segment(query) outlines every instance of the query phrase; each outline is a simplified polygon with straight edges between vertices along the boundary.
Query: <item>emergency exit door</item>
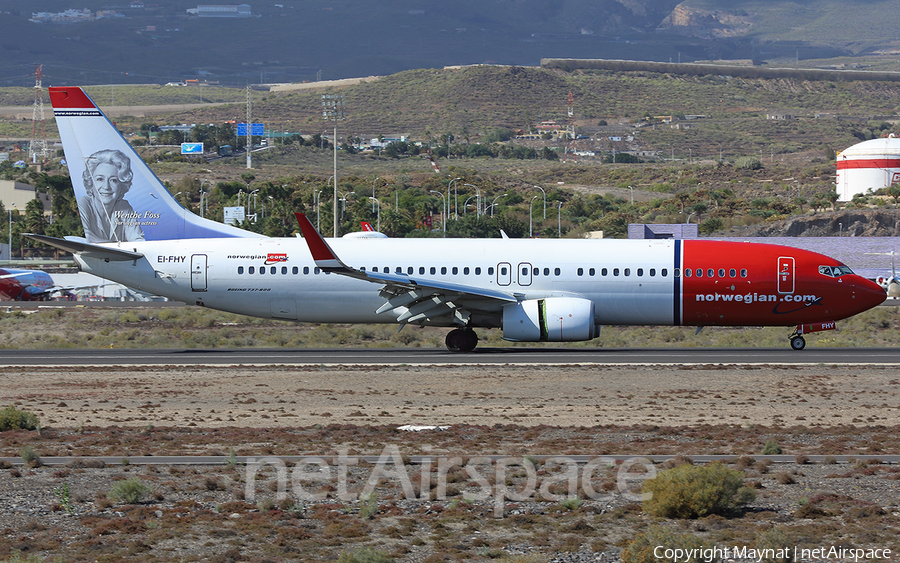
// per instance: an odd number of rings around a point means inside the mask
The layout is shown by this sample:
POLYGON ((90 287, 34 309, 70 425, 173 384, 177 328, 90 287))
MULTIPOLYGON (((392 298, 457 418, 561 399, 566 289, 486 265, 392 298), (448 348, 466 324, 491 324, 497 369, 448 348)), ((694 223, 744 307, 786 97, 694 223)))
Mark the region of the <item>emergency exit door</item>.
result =
POLYGON ((192 291, 207 291, 207 255, 199 254, 191 255, 191 283, 192 291))
POLYGON ((795 292, 795 259, 792 257, 778 257, 777 288, 779 294, 789 294, 795 292))

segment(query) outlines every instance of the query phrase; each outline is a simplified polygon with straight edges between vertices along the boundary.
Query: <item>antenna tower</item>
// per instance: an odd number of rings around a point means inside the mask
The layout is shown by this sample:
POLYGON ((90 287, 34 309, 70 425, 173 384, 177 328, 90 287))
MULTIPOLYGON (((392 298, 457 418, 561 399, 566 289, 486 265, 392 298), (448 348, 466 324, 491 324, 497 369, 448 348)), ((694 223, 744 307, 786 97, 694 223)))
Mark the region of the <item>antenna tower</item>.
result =
POLYGON ((564 161, 568 161, 570 158, 570 153, 573 161, 577 162, 577 156, 575 152, 575 129, 574 106, 574 97, 572 92, 570 90, 568 97, 567 111, 568 119, 566 129, 566 138, 564 156, 564 161))
POLYGON ((33 125, 31 137, 29 145, 29 157, 32 163, 43 162, 49 158, 49 152, 46 137, 46 129, 43 106, 42 87, 42 65, 35 64, 35 84, 33 108, 33 125))

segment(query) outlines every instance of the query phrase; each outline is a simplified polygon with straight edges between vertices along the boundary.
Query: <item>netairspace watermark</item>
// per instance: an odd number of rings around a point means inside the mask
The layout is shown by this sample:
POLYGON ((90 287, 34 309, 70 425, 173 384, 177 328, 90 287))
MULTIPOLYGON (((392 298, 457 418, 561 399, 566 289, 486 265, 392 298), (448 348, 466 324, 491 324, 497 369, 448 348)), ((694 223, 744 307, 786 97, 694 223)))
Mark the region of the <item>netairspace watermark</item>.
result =
POLYGON ((655 546, 653 553, 655 558, 676 563, 711 563, 715 561, 740 560, 761 562, 776 560, 780 561, 791 560, 795 561, 812 560, 871 561, 891 559, 892 553, 890 549, 870 548, 848 548, 835 546, 808 548, 793 546, 786 546, 774 548, 751 548, 746 546, 720 547, 686 549, 668 548, 663 546, 655 546))
POLYGON ((651 494, 637 492, 640 482, 656 477, 656 468, 649 459, 638 457, 623 461, 601 456, 580 463, 573 458, 564 456, 549 457, 540 462, 540 481, 535 462, 527 457, 507 457, 497 459, 485 456, 463 457, 428 456, 417 467, 406 465, 397 445, 390 445, 385 447, 372 467, 360 492, 351 491, 349 480, 350 466, 360 466, 360 457, 349 455, 347 450, 341 450, 331 463, 323 457, 307 457, 290 468, 279 457, 248 458, 245 470, 245 500, 255 503, 258 475, 268 465, 276 471, 278 501, 287 499, 289 490, 298 501, 324 501, 330 498, 343 501, 354 501, 371 497, 379 484, 388 481, 400 486, 406 499, 429 501, 448 499, 448 475, 463 470, 467 478, 464 483, 454 482, 454 489, 474 486, 478 490, 462 492, 464 501, 492 501, 495 516, 503 517, 506 501, 520 502, 529 500, 555 502, 581 498, 604 502, 620 499, 638 502, 647 500, 651 494), (616 468, 616 491, 598 491, 593 486, 595 474, 607 472, 616 468), (513 476, 521 477, 525 476, 513 487, 510 483, 513 476), (419 494, 413 485, 417 477, 419 485, 419 494), (432 487, 432 478, 435 471, 437 483, 432 487), (318 485, 314 493, 310 484, 318 485), (564 488, 565 494, 554 492, 564 488))

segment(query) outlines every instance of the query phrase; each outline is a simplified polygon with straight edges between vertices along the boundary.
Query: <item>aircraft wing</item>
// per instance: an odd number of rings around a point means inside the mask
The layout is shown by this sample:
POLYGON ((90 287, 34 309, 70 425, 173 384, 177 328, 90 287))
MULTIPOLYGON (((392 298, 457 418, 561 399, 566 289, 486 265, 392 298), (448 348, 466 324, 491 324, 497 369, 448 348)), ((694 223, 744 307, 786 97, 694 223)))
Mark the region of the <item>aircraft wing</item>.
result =
POLYGON ((397 315, 397 321, 401 324, 415 323, 430 318, 452 315, 458 324, 465 325, 468 321, 470 313, 466 306, 474 302, 515 303, 519 299, 513 293, 432 279, 398 274, 370 272, 353 268, 342 262, 304 214, 295 212, 300 227, 317 267, 324 271, 383 285, 379 295, 387 301, 375 312, 379 314, 391 312, 397 315))
POLYGON ((24 236, 74 254, 79 254, 93 258, 103 259, 111 261, 129 261, 138 259, 143 257, 142 253, 135 252, 93 244, 76 240, 64 239, 35 234, 24 234, 24 236))

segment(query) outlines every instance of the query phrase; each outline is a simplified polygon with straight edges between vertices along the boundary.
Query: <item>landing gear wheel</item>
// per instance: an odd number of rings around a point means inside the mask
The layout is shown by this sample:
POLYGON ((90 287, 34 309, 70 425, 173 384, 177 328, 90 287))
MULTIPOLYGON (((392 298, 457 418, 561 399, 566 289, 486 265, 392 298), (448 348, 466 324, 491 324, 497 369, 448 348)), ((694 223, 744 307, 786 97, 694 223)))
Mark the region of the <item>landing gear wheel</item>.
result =
POLYGON ((790 343, 793 350, 803 350, 806 344, 805 339, 801 336, 798 335, 791 338, 790 343))
POLYGON ((478 339, 476 333, 470 329, 454 329, 449 332, 445 339, 445 344, 449 351, 454 352, 471 352, 477 345, 478 339))

